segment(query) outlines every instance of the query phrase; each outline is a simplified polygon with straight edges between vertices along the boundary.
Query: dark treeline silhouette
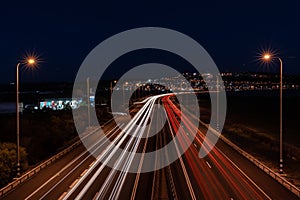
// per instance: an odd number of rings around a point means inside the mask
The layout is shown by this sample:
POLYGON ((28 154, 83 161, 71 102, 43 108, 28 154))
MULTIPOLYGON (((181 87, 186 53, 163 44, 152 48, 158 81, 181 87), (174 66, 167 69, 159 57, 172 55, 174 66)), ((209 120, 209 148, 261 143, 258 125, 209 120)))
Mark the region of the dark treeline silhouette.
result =
MULTIPOLYGON (((50 109, 45 110, 41 110, 34 113, 29 112, 21 114, 20 121, 20 145, 22 146, 21 151, 21 171, 24 172, 57 153, 75 142, 78 138, 77 132, 73 120, 72 110, 68 110, 54 111, 50 109)), ((16 176, 16 142, 15 115, 1 115, 0 120, 0 187, 2 187, 9 182, 16 176)), ((98 119, 100 123, 107 121, 112 116, 106 112, 107 108, 97 108, 97 115, 100 115, 98 119)), ((83 114, 79 117, 86 119, 86 107, 81 107, 83 114)), ((86 120, 82 120, 82 130, 87 127, 86 120)))

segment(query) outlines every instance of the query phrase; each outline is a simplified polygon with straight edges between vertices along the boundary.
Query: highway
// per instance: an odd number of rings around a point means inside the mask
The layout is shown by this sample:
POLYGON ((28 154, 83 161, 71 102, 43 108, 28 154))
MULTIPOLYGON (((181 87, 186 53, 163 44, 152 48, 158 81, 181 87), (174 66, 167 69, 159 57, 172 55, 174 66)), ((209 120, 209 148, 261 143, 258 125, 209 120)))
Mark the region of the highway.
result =
POLYGON ((130 111, 135 115, 130 121, 128 116, 121 116, 117 125, 114 121, 110 121, 102 127, 105 135, 99 134, 97 130, 87 133, 82 139, 89 144, 88 149, 81 145, 55 163, 44 169, 37 175, 6 195, 3 199, 9 200, 24 199, 124 199, 224 199, 232 200, 237 199, 287 199, 292 200, 298 198, 226 144, 220 140, 208 155, 201 159, 197 156, 206 134, 206 127, 200 125, 196 127, 192 121, 193 116, 184 114, 172 99, 172 95, 157 95, 146 99, 142 104, 138 104, 130 111), (137 158, 132 154, 126 152, 146 153, 155 152, 153 162, 149 162, 142 156, 137 158), (178 157, 176 161, 158 170, 142 173, 143 168, 159 168, 170 161, 174 155, 178 157), (175 139, 173 152, 165 150, 160 155, 156 150, 161 149, 175 139), (187 151, 180 157, 180 151, 188 147, 187 151), (132 168, 138 173, 131 173, 132 168), (124 149, 119 153, 118 148, 124 149), (113 163, 114 168, 110 167, 113 163), (154 132, 158 134, 151 135, 154 132))

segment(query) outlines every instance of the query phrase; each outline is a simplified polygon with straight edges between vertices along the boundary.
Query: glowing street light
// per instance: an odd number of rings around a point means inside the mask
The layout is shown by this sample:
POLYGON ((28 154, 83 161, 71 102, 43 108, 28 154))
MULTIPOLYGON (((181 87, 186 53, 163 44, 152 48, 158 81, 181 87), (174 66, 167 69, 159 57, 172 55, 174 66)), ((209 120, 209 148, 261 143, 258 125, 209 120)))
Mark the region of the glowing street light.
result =
POLYGON ((114 82, 111 81, 110 84, 110 88, 111 94, 112 96, 113 88, 113 82, 115 86, 116 82, 117 84, 117 80, 112 81, 114 82))
POLYGON ((28 64, 33 65, 31 64, 35 64, 35 59, 31 58, 29 60, 28 58, 28 62, 27 60, 28 64))
POLYGON ((269 60, 271 57, 271 55, 267 53, 268 54, 266 54, 262 57, 266 60, 269 60))
POLYGON ((282 104, 282 98, 283 90, 282 92, 283 86, 283 63, 281 58, 276 56, 273 56, 269 53, 265 53, 262 58, 266 61, 272 61, 272 59, 278 59, 280 63, 280 161, 279 159, 280 166, 279 171, 280 169, 280 173, 283 173, 283 137, 283 128, 282 117, 283 113, 282 104))
POLYGON ((25 62, 20 63, 22 62, 17 63, 16 68, 16 122, 17 146, 17 175, 19 178, 20 174, 20 140, 19 136, 20 128, 20 124, 19 107, 19 67, 23 64, 29 67, 34 67, 35 63, 36 65, 36 60, 33 58, 29 58, 25 60, 25 62))

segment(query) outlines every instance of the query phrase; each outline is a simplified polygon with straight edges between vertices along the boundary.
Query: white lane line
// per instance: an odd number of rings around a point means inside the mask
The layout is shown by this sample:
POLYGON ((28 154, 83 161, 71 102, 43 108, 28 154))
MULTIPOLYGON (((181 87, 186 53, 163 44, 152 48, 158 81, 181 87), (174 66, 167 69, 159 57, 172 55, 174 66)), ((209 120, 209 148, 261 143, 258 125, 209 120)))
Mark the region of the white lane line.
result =
POLYGON ((93 165, 96 161, 95 159, 89 166, 90 167, 94 166, 93 165))
MULTIPOLYGON (((179 150, 178 145, 175 139, 174 141, 175 147, 180 163, 182 169, 187 185, 188 186, 191 197, 194 200, 196 200, 196 197, 191 183, 189 177, 184 163, 180 153, 179 150)), ((175 133, 174 135, 173 131, 169 117, 167 117, 168 127, 169 125, 170 132, 173 138, 175 137, 175 133)))
POLYGON ((78 179, 77 179, 74 181, 73 182, 69 187, 70 189, 74 187, 74 185, 80 180, 78 179))
MULTIPOLYGON (((109 198, 110 199, 119 199, 118 197, 124 184, 127 173, 122 173, 128 171, 134 158, 134 154, 131 154, 127 155, 126 152, 136 152, 140 142, 141 138, 140 136, 144 133, 148 119, 149 119, 152 112, 155 101, 151 101, 151 103, 148 108, 147 107, 146 113, 142 118, 140 124, 137 128, 132 135, 133 136, 127 144, 122 153, 119 157, 120 159, 115 164, 117 168, 121 167, 122 162, 124 162, 124 166, 122 168, 121 173, 118 178, 113 189, 109 198)), ((110 177, 116 176, 115 175, 115 171, 111 171, 112 176, 108 175, 110 176, 106 179, 111 182, 109 184, 105 182, 103 185, 109 185, 112 183, 112 179, 110 177)), ((99 193, 103 194, 104 193, 102 189, 102 187, 99 191, 99 193)))
POLYGON ((52 180, 60 175, 60 173, 57 173, 53 176, 47 181, 37 189, 34 191, 36 192, 34 192, 30 195, 25 198, 25 200, 27 200, 33 196, 34 194, 45 186, 52 181, 52 180))
POLYGON ((89 169, 85 169, 80 175, 81 178, 88 170, 89 169))
MULTIPOLYGON (((33 196, 40 190, 48 184, 52 180, 57 176, 58 176, 64 171, 72 165, 78 160, 85 154, 89 151, 87 150, 86 150, 79 155, 79 156, 74 159, 63 168, 56 174, 52 177, 46 182, 38 188, 35 191, 25 198, 25 200, 27 200, 31 198, 33 196)), ((88 135, 90 135, 94 134, 98 129, 94 131, 93 131, 88 135)), ((53 189, 53 187, 46 193, 46 194, 53 189)), ((94 147, 92 147, 88 150, 90 150, 94 147)), ((64 176, 62 179, 61 177, 61 180, 65 178, 64 176)), ((42 198, 44 198, 45 194, 44 195, 42 198)))
MULTIPOLYGON (((119 176, 119 177, 111 195, 110 194, 110 199, 119 199, 120 194, 124 184, 125 184, 125 180, 127 176, 127 173, 124 173, 119 176), (115 193, 112 193, 114 192, 115 190, 115 193), (119 179, 119 183, 118 181, 119 179)), ((141 132, 140 130, 137 134, 141 135, 145 132, 148 120, 151 119, 153 119, 154 111, 153 106, 154 108, 155 101, 153 101, 153 102, 149 108, 149 109, 146 116, 142 119, 143 123, 141 128, 142 130, 141 132)), ((128 171, 132 163, 135 156, 134 154, 130 154, 128 158, 126 160, 126 167, 125 165, 124 171, 128 171)), ((139 137, 134 141, 135 145, 134 148, 129 152, 137 152, 137 150, 141 140, 141 137, 139 137)), ((151 125, 151 123, 148 128, 147 134, 146 136, 145 145, 147 144, 149 134, 151 125)), ((146 147, 144 146, 144 152, 146 147)))
POLYGON ((62 200, 67 193, 68 192, 64 192, 58 199, 58 200, 62 200))
POLYGON ((194 143, 193 143, 196 149, 197 149, 197 145, 194 143))
POLYGON ((77 196, 76 199, 81 199, 81 197, 85 194, 88 189, 93 183, 97 177, 102 171, 109 161, 113 156, 123 142, 135 126, 132 126, 137 123, 138 119, 142 116, 144 112, 150 104, 150 102, 147 102, 139 111, 134 117, 124 128, 121 132, 106 148, 97 158, 95 163, 88 171, 80 180, 76 186, 71 189, 65 197, 64 199, 67 199, 77 188, 81 183, 101 161, 101 165, 95 173, 89 180, 88 182, 77 196))
POLYGON ((87 172, 78 182, 72 189, 68 191, 68 194, 63 198, 67 200, 70 196, 79 186, 87 177, 98 164, 101 163, 101 165, 91 178, 90 178, 88 182, 77 196, 76 199, 80 199, 86 192, 88 189, 93 183, 97 177, 99 175, 118 149, 119 149, 121 145, 129 134, 135 127, 134 125, 136 124, 139 118, 143 115, 145 111, 152 101, 154 101, 161 96, 166 96, 171 94, 165 94, 161 95, 158 95, 150 98, 151 101, 149 101, 144 105, 125 127, 121 131, 119 135, 112 141, 109 144, 106 148, 97 158, 95 164, 89 168, 87 172))
POLYGON ((208 161, 206 161, 206 163, 210 169, 212 168, 208 161))
POLYGON ((228 156, 218 149, 218 151, 222 154, 223 154, 224 157, 237 169, 239 169, 237 170, 241 172, 240 173, 246 177, 256 188, 270 200, 272 199, 257 185, 245 172, 244 172, 231 160, 228 156))
MULTIPOLYGON (((72 173, 80 166, 95 152, 96 152, 97 149, 94 150, 77 165, 63 177, 52 187, 39 199, 42 199, 46 197, 44 196, 46 196, 55 188, 63 181, 72 173)), ((86 149, 86 153, 88 151, 90 152, 93 148, 97 146, 97 144, 101 143, 102 139, 101 140, 92 145, 87 151, 86 149)), ((84 154, 83 152, 83 154, 76 158, 76 160, 73 160, 72 163, 81 158, 84 154)), ((109 132, 109 133, 117 130, 114 129, 117 127, 112 128, 109 132)), ((65 169, 60 170, 62 171, 65 169)), ((121 126, 123 126, 122 124, 121 126)), ((69 164, 71 164, 70 162, 69 164)))
MULTIPOLYGON (((151 125, 154 122, 152 121, 151 121, 149 126, 147 135, 144 146, 142 153, 142 156, 139 165, 136 177, 134 184, 134 186, 132 190, 132 194, 130 199, 133 200, 135 199, 135 197, 137 190, 138 185, 141 172, 140 174, 140 172, 143 165, 144 157, 144 153, 146 152, 146 148, 147 146, 149 133, 151 125)), ((154 187, 153 185, 155 181, 155 177, 157 172, 157 170, 155 170, 154 173, 153 178, 154 176, 153 181, 151 195, 151 199, 153 199, 154 193, 153 195, 154 191, 153 189, 154 187)), ((157 164, 157 159, 154 160, 155 164, 154 165, 156 169, 157 164)), ((152 119, 155 112, 153 110, 152 115, 152 119)), ((157 145, 158 141, 156 139, 156 148, 157 150, 157 145)), ((157 152, 155 153, 157 154, 157 152)), ((157 157, 157 155, 155 156, 157 157)))
MULTIPOLYGON (((86 150, 80 154, 77 158, 73 160, 67 165, 57 173, 49 179, 42 185, 33 192, 23 200, 27 200, 29 199, 33 196, 40 190, 48 184, 55 178, 61 174, 59 173, 61 173, 74 163, 81 157, 89 151, 86 150)), ((98 129, 96 130, 91 132, 89 135, 94 134, 98 129)))
MULTIPOLYGON (((252 184, 270 200, 272 199, 256 184, 245 172, 244 172, 231 160, 230 159, 226 154, 221 151, 216 147, 213 148, 215 148, 231 163, 234 167, 240 171, 240 173, 242 173, 252 184)), ((208 129, 209 129, 209 125, 206 124, 202 121, 198 119, 197 119, 198 121, 208 129)), ((196 119, 194 115, 189 115, 191 116, 195 119, 196 119)), ((186 108, 185 110, 187 110, 186 108)), ((233 199, 232 197, 231 199, 233 199)))

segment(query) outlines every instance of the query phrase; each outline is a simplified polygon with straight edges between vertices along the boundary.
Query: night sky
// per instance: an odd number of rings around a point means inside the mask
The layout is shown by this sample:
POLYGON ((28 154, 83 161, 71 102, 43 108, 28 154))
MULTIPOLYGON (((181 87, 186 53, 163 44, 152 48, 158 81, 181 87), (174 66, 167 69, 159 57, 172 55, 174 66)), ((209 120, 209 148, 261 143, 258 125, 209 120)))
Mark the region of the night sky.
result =
MULTIPOLYGON (((22 70, 21 80, 38 82, 53 81, 73 81, 77 71, 83 60, 92 49, 105 39, 120 32, 133 28, 151 26, 170 28, 181 32, 191 37, 200 43, 212 57, 221 71, 261 71, 278 72, 278 67, 268 68, 260 66, 255 57, 261 48, 273 48, 284 61, 284 74, 300 74, 299 61, 300 31, 299 24, 300 14, 298 1, 238 1, 212 1, 208 0, 195 3, 184 1, 128 1, 105 3, 101 1, 37 1, 2 1, 0 5, 0 51, 1 68, 0 83, 14 82, 15 74, 15 66, 25 53, 29 51, 40 55, 43 60, 38 69, 34 71, 28 71, 22 70)), ((149 58, 144 61, 149 62, 149 58)))

